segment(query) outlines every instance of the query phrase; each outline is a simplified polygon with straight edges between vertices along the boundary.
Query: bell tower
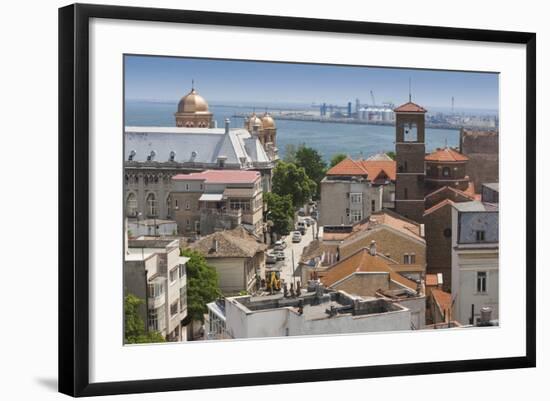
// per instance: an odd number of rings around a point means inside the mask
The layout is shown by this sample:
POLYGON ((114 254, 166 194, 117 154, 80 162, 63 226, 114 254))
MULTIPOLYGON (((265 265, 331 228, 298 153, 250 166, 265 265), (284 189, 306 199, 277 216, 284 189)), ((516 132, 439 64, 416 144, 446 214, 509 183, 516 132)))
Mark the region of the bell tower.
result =
POLYGON ((424 196, 425 190, 424 186, 425 170, 425 114, 427 110, 411 101, 410 96, 408 102, 394 109, 396 116, 396 143, 395 147, 397 172, 396 181, 395 210, 398 214, 421 223, 424 211, 424 196))

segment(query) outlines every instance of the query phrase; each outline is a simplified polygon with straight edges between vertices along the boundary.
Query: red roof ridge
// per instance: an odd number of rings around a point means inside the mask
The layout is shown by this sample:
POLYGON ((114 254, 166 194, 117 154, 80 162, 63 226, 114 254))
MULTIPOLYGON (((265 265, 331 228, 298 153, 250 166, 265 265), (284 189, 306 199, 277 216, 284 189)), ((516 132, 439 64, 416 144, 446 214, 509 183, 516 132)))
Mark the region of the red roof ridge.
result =
POLYGON ((400 113, 401 112, 425 113, 428 111, 426 109, 411 101, 408 102, 394 109, 394 112, 400 113))
POLYGON ((424 212, 423 216, 426 216, 438 210, 444 206, 448 204, 453 205, 454 203, 453 201, 447 198, 428 209, 424 212))

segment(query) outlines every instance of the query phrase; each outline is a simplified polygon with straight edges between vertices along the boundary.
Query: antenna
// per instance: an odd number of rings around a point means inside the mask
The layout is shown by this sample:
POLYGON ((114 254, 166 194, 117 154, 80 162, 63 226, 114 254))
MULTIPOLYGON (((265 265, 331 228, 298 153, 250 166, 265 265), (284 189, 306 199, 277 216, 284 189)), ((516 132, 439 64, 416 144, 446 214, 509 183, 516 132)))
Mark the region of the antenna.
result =
POLYGON ((409 76, 409 102, 413 101, 412 100, 411 84, 411 79, 409 76))
POLYGON ((192 79, 192 90, 194 90, 194 79, 192 79))

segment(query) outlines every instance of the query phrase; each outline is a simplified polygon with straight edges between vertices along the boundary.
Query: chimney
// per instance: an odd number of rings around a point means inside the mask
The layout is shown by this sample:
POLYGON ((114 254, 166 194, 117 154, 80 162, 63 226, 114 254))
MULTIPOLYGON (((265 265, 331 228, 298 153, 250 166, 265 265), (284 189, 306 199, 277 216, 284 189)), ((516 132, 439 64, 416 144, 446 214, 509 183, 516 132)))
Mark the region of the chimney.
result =
POLYGON ((376 256, 377 252, 376 245, 376 241, 374 240, 372 240, 370 244, 369 251, 370 255, 375 256, 376 256))
POLYGON ((230 123, 230 119, 228 118, 226 118, 225 121, 225 134, 228 134, 229 132, 230 123))

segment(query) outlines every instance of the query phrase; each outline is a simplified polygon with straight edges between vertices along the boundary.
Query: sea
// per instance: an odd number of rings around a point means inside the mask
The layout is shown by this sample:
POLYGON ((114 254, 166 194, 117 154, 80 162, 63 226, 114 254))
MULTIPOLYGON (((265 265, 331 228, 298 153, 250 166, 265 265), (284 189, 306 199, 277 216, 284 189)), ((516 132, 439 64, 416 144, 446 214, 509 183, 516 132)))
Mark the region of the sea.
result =
MULTIPOLYGON (((283 120, 275 119, 277 130, 277 145, 280 157, 284 159, 287 146, 304 144, 317 150, 328 163, 334 154, 343 153, 353 158, 366 158, 377 153, 395 151, 395 126, 366 125, 283 120)), ((177 103, 171 102, 159 102, 129 100, 125 101, 125 126, 174 126, 175 122, 174 113, 177 108, 177 103)), ((458 146, 459 140, 459 130, 453 129, 440 129, 426 128, 426 151, 429 152, 445 146, 458 146)), ((229 117, 231 128, 239 128, 244 126, 243 118, 232 117, 236 113, 252 113, 254 109, 237 105, 219 105, 211 104, 209 108, 217 122, 218 127, 223 127, 225 119, 229 117)), ((256 114, 263 114, 263 110, 256 110, 256 114)))

